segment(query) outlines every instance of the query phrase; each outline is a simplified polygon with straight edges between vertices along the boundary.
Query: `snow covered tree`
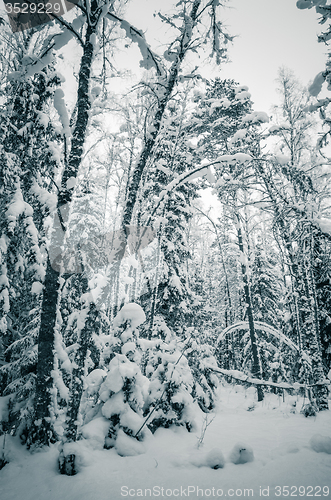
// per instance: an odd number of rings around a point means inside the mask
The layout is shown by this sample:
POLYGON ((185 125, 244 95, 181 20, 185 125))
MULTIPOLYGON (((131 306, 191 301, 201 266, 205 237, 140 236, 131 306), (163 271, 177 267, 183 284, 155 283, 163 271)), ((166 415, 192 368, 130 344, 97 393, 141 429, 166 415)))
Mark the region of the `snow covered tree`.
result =
POLYGON ((47 66, 41 71, 32 77, 25 76, 25 64, 30 50, 35 50, 38 54, 43 38, 35 38, 33 29, 26 37, 19 35, 12 37, 12 46, 16 49, 7 63, 8 78, 4 92, 0 119, 2 123, 0 136, 2 161, 0 167, 2 198, 1 215, 1 236, 2 297, 1 326, 6 362, 1 371, 2 385, 4 394, 10 394, 9 427, 12 433, 19 432, 25 440, 32 425, 37 356, 36 342, 40 319, 40 303, 44 273, 42 249, 45 239, 45 231, 44 220, 54 206, 52 178, 57 172, 58 163, 55 159, 59 140, 49 115, 51 102, 60 80, 52 64, 47 66), (15 73, 9 73, 11 69, 16 69, 15 73))
MULTIPOLYGON (((115 448, 120 455, 131 455, 145 452, 143 442, 149 432, 154 433, 159 427, 184 426, 190 431, 195 428, 195 418, 198 406, 205 412, 210 411, 214 406, 214 390, 217 385, 217 378, 204 366, 204 362, 217 366, 210 349, 204 348, 204 355, 200 349, 197 331, 194 336, 191 328, 187 332, 187 338, 182 342, 178 341, 176 335, 168 328, 160 317, 155 318, 155 335, 150 339, 140 338, 138 328, 146 318, 140 306, 134 303, 126 303, 114 319, 112 332, 106 338, 100 369, 93 370, 86 378, 86 395, 82 409, 83 425, 89 425, 90 420, 101 419, 100 415, 109 420, 105 435, 105 448, 115 448), (88 395, 94 395, 97 389, 99 398, 94 398, 92 405, 88 401, 88 395)), ((65 444, 64 449, 72 447, 65 444)))
POLYGON ((169 328, 180 335, 183 325, 188 324, 193 320, 190 314, 194 297, 189 285, 188 268, 191 259, 187 241, 188 224, 192 216, 191 202, 197 197, 197 187, 191 184, 184 184, 168 194, 160 216, 156 215, 151 217, 147 208, 148 204, 154 207, 148 200, 154 200, 175 177, 192 168, 192 157, 186 144, 185 101, 181 109, 178 97, 173 102, 172 107, 166 115, 157 143, 157 148, 153 158, 153 165, 146 176, 141 196, 141 204, 144 209, 141 219, 142 223, 149 219, 157 231, 158 241, 159 260, 156 273, 150 276, 150 282, 153 286, 150 294, 144 294, 143 298, 152 331, 155 315, 161 315, 169 328))
MULTIPOLYGON (((170 61, 168 69, 151 50, 141 32, 122 19, 116 12, 116 3, 104 4, 94 0, 90 5, 86 4, 79 9, 84 13, 69 25, 63 18, 57 18, 56 22, 61 26, 61 30, 48 38, 44 53, 38 60, 29 61, 26 66, 26 71, 32 75, 41 70, 51 58, 53 53, 63 47, 70 38, 76 39, 82 50, 78 79, 77 100, 71 131, 65 105, 61 91, 56 93, 54 103, 56 109, 60 116, 65 146, 65 160, 58 192, 53 232, 50 247, 55 255, 61 254, 60 248, 65 236, 70 204, 72 199, 85 145, 91 100, 91 70, 96 47, 96 38, 103 19, 117 23, 139 47, 143 56, 143 64, 146 69, 155 68, 157 73, 156 80, 153 85, 157 102, 152 115, 148 121, 149 125, 139 160, 133 172, 122 217, 121 230, 124 235, 115 255, 115 261, 120 262, 127 246, 126 227, 130 226, 142 175, 152 152, 158 134, 165 109, 178 81, 180 68, 186 54, 196 47, 197 42, 196 35, 206 16, 209 8, 212 12, 210 29, 207 34, 213 41, 213 51, 219 60, 224 56, 225 50, 219 42, 220 37, 227 42, 230 38, 223 33, 221 25, 216 21, 216 10, 218 2, 206 3, 201 0, 194 0, 178 4, 178 16, 174 18, 173 27, 179 22, 175 29, 178 33, 165 56, 165 60, 170 61)), ((47 258, 38 342, 38 353, 34 428, 31 432, 29 442, 38 445, 48 444, 53 436, 50 411, 51 405, 54 334, 56 323, 58 296, 60 284, 60 268, 53 265, 51 257, 48 253, 47 258)), ((83 326, 84 335, 81 340, 88 344, 92 330, 83 326)), ((84 356, 79 356, 79 363, 84 363, 84 356)), ((84 320, 87 320, 88 312, 84 310, 84 320)), ((77 390, 81 393, 82 379, 77 390)), ((87 350, 82 346, 82 354, 87 350)), ((71 462, 69 469, 75 466, 71 462)))
MULTIPOLYGON (((277 81, 279 86, 277 90, 280 96, 280 104, 273 107, 274 114, 272 118, 273 124, 269 129, 269 133, 273 136, 277 138, 277 148, 281 154, 289 157, 290 172, 293 177, 296 175, 296 170, 299 166, 304 170, 307 163, 311 164, 314 157, 315 144, 313 142, 313 136, 316 135, 316 121, 312 115, 308 111, 312 98, 306 89, 302 87, 290 70, 286 68, 280 68, 277 81)), ((287 168, 285 164, 283 168, 287 168)))
MULTIPOLYGON (((296 6, 300 9, 308 9, 315 8, 316 13, 320 15, 320 24, 330 23, 327 30, 318 35, 318 42, 327 44, 331 33, 331 25, 330 21, 331 17, 331 5, 326 2, 326 0, 297 0, 296 6)), ((326 129, 322 134, 319 141, 319 146, 322 147, 327 146, 330 134, 330 110, 329 105, 331 101, 330 96, 322 99, 317 99, 309 107, 309 111, 313 112, 318 111, 324 122, 326 129)), ((331 55, 329 50, 325 70, 317 74, 308 89, 311 96, 317 98, 321 91, 324 83, 327 83, 327 90, 330 91, 331 87, 331 55)))
POLYGON ((278 329, 281 325, 282 312, 281 307, 281 302, 284 292, 277 266, 276 256, 270 249, 262 248, 261 242, 258 241, 254 249, 254 257, 251 268, 251 288, 254 316, 256 320, 264 322, 278 329))
POLYGON ((160 427, 168 427, 172 425, 183 425, 190 431, 194 426, 194 412, 191 410, 194 403, 192 392, 195 385, 194 379, 186 355, 185 343, 178 343, 176 335, 167 328, 161 318, 156 318, 156 323, 155 328, 166 334, 165 340, 160 339, 160 334, 152 338, 150 342, 153 342, 154 346, 148 350, 146 358, 144 359, 146 376, 150 379, 146 404, 146 411, 147 425, 153 433, 160 427))
MULTIPOLYGON (((242 217, 238 208, 240 191, 246 191, 245 177, 250 175, 249 169, 244 168, 245 161, 252 159, 246 152, 254 153, 258 147, 253 140, 249 143, 243 139, 247 136, 248 123, 244 119, 254 120, 254 115, 249 113, 252 108, 247 87, 237 86, 234 81, 227 80, 223 81, 217 80, 208 84, 206 95, 202 97, 198 95, 197 100, 200 104, 192 130, 202 138, 198 143, 198 151, 212 161, 220 160, 218 177, 219 181, 215 184, 219 191, 219 197, 221 201, 225 201, 229 206, 232 219, 237 232, 238 243, 240 254, 240 261, 246 307, 248 317, 253 358, 252 371, 255 377, 261 378, 261 368, 258 353, 252 306, 247 257, 243 236, 242 217), (229 183, 228 188, 224 189, 224 178, 231 180, 233 184, 229 183), (232 152, 233 156, 223 154, 232 152)), ((264 114, 260 113, 255 116, 257 122, 266 120, 264 114)), ((258 399, 263 400, 262 388, 258 385, 258 399)))
MULTIPOLYGON (((285 249, 281 251, 286 255, 285 268, 289 270, 289 278, 291 282, 290 302, 293 330, 296 336, 299 349, 307 349, 315 360, 312 367, 312 376, 306 370, 305 381, 313 384, 324 379, 323 370, 321 362, 320 337, 318 322, 318 305, 316 299, 315 279, 311 273, 312 255, 310 248, 312 235, 322 234, 318 225, 312 222, 317 209, 317 193, 311 176, 305 170, 314 168, 315 156, 310 154, 310 145, 307 130, 311 128, 311 122, 306 116, 306 110, 296 83, 293 79, 283 72, 281 79, 283 85, 282 102, 283 117, 288 121, 284 124, 275 125, 270 128, 269 132, 281 135, 282 155, 277 155, 269 162, 254 161, 253 165, 256 170, 257 176, 266 191, 264 201, 273 213, 274 221, 274 227, 277 228, 276 239, 285 249)), ((317 385, 314 390, 318 407, 323 410, 326 406, 326 387, 317 385)))

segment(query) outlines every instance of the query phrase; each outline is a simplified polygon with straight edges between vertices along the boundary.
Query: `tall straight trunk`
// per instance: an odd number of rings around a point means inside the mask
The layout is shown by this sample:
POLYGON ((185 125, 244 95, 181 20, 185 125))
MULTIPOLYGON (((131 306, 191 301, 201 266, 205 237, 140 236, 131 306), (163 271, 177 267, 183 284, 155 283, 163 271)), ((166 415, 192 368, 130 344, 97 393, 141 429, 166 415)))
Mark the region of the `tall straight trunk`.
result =
POLYGON ((47 264, 45 276, 40 328, 38 338, 38 355, 35 402, 35 422, 27 441, 28 446, 34 444, 43 445, 47 445, 51 442, 55 441, 55 436, 52 428, 51 417, 51 391, 53 384, 51 373, 54 368, 54 356, 53 352, 54 346, 54 331, 56 319, 56 311, 58 299, 59 279, 59 272, 53 268, 48 255, 47 258, 47 264))
POLYGON ((312 360, 312 367, 313 383, 317 385, 313 385, 313 393, 318 410, 324 410, 328 409, 328 387, 319 383, 325 379, 322 361, 319 324, 318 317, 318 306, 317 301, 315 280, 312 267, 313 251, 313 237, 311 233, 308 243, 309 248, 304 250, 304 274, 306 294, 309 310, 306 322, 306 332, 305 339, 309 345, 309 350, 312 360))
MULTIPOLYGON (((55 436, 52 428, 51 399, 52 374, 54 359, 54 329, 56 320, 58 295, 60 284, 60 269, 51 260, 48 254, 41 313, 41 320, 38 338, 38 350, 37 373, 35 405, 35 422, 28 440, 29 444, 40 446, 49 444, 55 436)), ((59 249, 64 238, 69 210, 60 210, 68 207, 72 199, 74 187, 67 188, 67 181, 71 178, 76 178, 81 163, 86 134, 90 106, 89 93, 90 74, 93 56, 93 44, 90 40, 96 29, 95 26, 89 25, 87 29, 79 73, 77 108, 77 118, 72 138, 70 154, 62 175, 61 188, 58 195, 57 210, 60 226, 56 232, 57 244, 59 249)), ((51 252, 55 241, 51 241, 50 250, 51 252)))
MULTIPOLYGON (((262 380, 262 373, 258 350, 257 345, 257 341, 255 329, 252 305, 251 296, 248 277, 247 273, 248 269, 245 263, 245 255, 242 232, 240 224, 240 218, 238 214, 235 214, 236 220, 237 232, 238 240, 238 244, 241 255, 241 267, 242 277, 244 285, 244 290, 246 305, 246 309, 248 320, 253 359, 252 372, 253 377, 262 380)), ((257 385, 258 402, 264 400, 263 390, 261 385, 257 385)))
POLYGON ((74 362, 74 367, 72 373, 72 377, 65 429, 59 456, 59 469, 61 473, 71 476, 77 474, 76 465, 76 456, 70 451, 66 450, 66 443, 71 443, 76 441, 78 434, 79 411, 82 397, 85 372, 85 363, 87 355, 87 351, 90 345, 91 336, 94 329, 98 314, 95 304, 93 303, 79 312, 85 316, 81 320, 85 322, 77 340, 79 346, 75 355, 74 362))
POLYGON ((149 330, 149 339, 151 339, 154 325, 155 314, 156 310, 156 306, 158 293, 159 283, 159 277, 160 259, 161 247, 162 229, 162 225, 161 223, 159 229, 158 242, 156 260, 156 267, 154 281, 154 288, 152 291, 151 304, 151 308, 149 330))

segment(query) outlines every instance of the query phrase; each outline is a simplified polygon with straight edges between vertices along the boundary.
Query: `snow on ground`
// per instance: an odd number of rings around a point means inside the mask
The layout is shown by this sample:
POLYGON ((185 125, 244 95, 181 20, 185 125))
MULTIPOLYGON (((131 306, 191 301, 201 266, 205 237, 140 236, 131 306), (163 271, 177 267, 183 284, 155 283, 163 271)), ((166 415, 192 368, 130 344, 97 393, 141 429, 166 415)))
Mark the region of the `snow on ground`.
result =
POLYGON ((285 403, 280 396, 268 394, 264 402, 258 404, 253 387, 245 390, 242 386, 230 386, 220 387, 218 406, 215 417, 207 427, 202 446, 197 448, 203 421, 200 417, 196 431, 189 433, 182 428, 160 429, 144 443, 145 454, 120 458, 114 450, 103 450, 98 440, 82 441, 81 471, 74 477, 61 476, 57 471, 58 445, 52 446, 50 450, 36 453, 32 455, 12 438, 7 446, 10 462, 0 472, 0 500, 119 500, 125 498, 200 498, 241 497, 260 498, 267 495, 269 499, 284 498, 287 490, 282 488, 288 486, 290 495, 305 498, 314 497, 331 498, 324 487, 331 487, 331 411, 320 412, 316 417, 306 418, 299 413, 303 401, 295 396, 285 395, 285 403), (236 458, 241 452, 243 459, 236 458), (261 487, 265 495, 259 492, 261 487))

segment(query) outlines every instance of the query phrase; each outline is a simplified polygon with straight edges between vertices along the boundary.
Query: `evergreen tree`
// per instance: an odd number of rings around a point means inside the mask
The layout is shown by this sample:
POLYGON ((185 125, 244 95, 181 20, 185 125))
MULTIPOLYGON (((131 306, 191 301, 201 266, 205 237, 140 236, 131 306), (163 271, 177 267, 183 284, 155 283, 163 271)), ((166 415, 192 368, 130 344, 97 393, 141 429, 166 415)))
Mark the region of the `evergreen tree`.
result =
POLYGON ((27 37, 19 36, 11 39, 16 46, 16 54, 12 62, 18 70, 12 78, 8 78, 3 98, 6 110, 1 113, 1 158, 0 171, 2 200, 1 205, 1 251, 0 262, 2 275, 1 292, 1 329, 6 363, 1 369, 1 389, 4 395, 10 395, 9 428, 12 433, 19 432, 24 440, 32 424, 37 356, 36 343, 40 319, 40 304, 44 271, 44 260, 42 246, 45 242, 45 231, 44 220, 54 206, 52 179, 56 172, 58 165, 55 157, 59 140, 49 116, 51 103, 56 88, 60 80, 52 65, 46 67, 39 73, 30 78, 25 75, 24 59, 32 47, 38 52, 40 47, 33 39, 33 29, 27 37))
POLYGON ((254 252, 254 259, 251 268, 251 288, 254 316, 257 321, 261 321, 271 325, 275 328, 281 330, 281 326, 283 313, 281 309, 281 302, 284 292, 277 268, 277 262, 273 254, 269 249, 268 253, 263 249, 261 244, 258 242, 255 247, 254 252))
MULTIPOLYGON (((184 184, 168 194, 159 212, 161 216, 156 215, 151 218, 151 222, 157 231, 159 259, 157 272, 154 276, 150 276, 150 284, 154 282, 150 297, 146 293, 143 298, 152 330, 155 315, 161 315, 170 329, 180 334, 184 324, 189 324, 192 320, 192 306, 194 298, 189 282, 188 268, 191 258, 187 240, 188 226, 192 216, 191 202, 197 197, 197 187, 192 184, 184 184)), ((175 177, 192 168, 193 158, 186 143, 185 99, 181 111, 174 107, 170 109, 168 114, 165 118, 158 142, 156 152, 153 158, 153 164, 145 180, 141 203, 144 208, 144 216, 141 218, 142 222, 150 218, 146 209, 146 200, 154 200, 175 177)), ((178 100, 176 106, 180 106, 178 100)))

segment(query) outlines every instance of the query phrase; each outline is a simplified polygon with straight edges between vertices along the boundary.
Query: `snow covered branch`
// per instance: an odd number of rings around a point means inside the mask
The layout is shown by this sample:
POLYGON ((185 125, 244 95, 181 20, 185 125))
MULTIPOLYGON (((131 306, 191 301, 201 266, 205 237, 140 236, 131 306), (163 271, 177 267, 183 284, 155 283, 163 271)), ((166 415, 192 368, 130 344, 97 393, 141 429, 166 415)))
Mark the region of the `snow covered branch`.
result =
POLYGON ((204 364, 205 368, 217 373, 230 377, 236 380, 254 385, 260 385, 280 388, 288 390, 297 390, 303 388, 325 385, 331 385, 331 381, 327 379, 318 382, 313 384, 303 384, 299 383, 289 384, 285 382, 277 383, 269 381, 266 381, 250 377, 244 373, 237 370, 230 370, 219 368, 215 368, 215 366, 207 364, 204 364))
POLYGON ((157 55, 152 51, 145 38, 142 32, 136 28, 128 22, 120 18, 113 13, 108 13, 107 16, 108 19, 119 22, 122 29, 126 32, 126 36, 131 39, 135 43, 137 43, 141 53, 143 59, 140 63, 141 67, 148 69, 155 68, 160 77, 164 72, 159 59, 157 55))

